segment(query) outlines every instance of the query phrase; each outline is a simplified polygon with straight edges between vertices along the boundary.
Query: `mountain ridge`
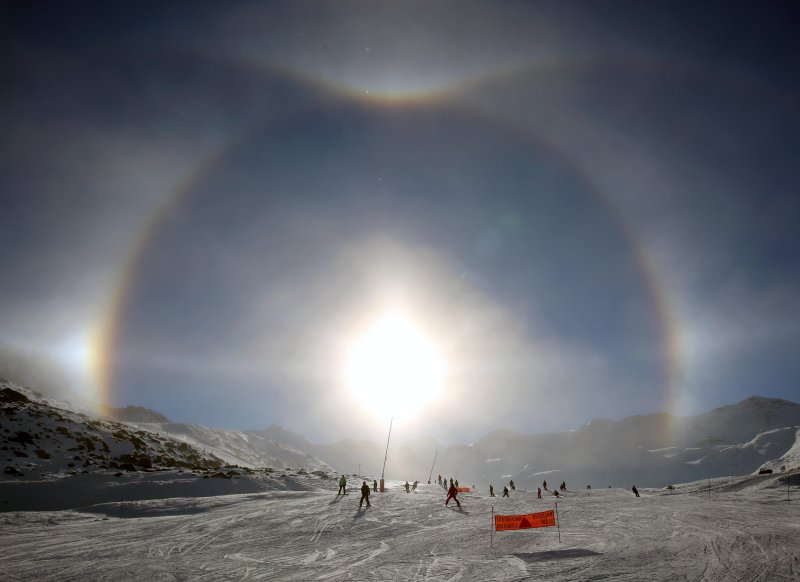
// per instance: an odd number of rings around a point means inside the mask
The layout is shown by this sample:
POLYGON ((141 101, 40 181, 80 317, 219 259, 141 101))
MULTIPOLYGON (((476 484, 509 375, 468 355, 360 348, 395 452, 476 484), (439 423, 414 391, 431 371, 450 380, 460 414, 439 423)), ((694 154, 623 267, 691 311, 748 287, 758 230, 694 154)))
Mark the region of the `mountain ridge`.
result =
MULTIPOLYGON (((658 486, 716 476, 753 473, 763 466, 778 467, 788 464, 794 466, 798 456, 788 453, 795 445, 797 429, 800 425, 800 404, 778 398, 755 396, 693 416, 679 417, 663 412, 627 417, 618 420, 594 419, 577 428, 551 433, 526 433, 503 429, 492 431, 473 443, 444 446, 423 434, 401 445, 390 445, 385 470, 387 477, 427 481, 434 457, 433 478, 440 474, 447 477, 461 475, 464 482, 499 485, 512 478, 519 487, 535 488, 545 474, 582 485, 658 486), (774 461, 788 454, 787 460, 777 466, 774 461)), ((303 435, 274 424, 262 430, 237 430, 204 427, 196 424, 172 422, 158 412, 140 407, 113 409, 133 420, 120 420, 136 430, 146 431, 190 446, 201 455, 207 454, 226 463, 249 467, 289 467, 350 474, 359 470, 364 477, 377 478, 384 473, 385 444, 347 438, 330 444, 313 444, 303 435)))

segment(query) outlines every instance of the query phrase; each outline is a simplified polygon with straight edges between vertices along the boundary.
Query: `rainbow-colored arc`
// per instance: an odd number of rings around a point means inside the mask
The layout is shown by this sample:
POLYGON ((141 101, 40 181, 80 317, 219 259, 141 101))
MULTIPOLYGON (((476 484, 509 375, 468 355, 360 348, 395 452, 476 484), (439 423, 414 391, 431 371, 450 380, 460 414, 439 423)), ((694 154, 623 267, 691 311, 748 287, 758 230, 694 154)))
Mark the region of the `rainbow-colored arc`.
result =
MULTIPOLYGON (((325 92, 335 99, 344 99, 364 106, 386 108, 422 107, 432 105, 439 107, 457 107, 459 111, 503 126, 504 131, 513 132, 516 137, 546 151, 570 170, 586 189, 600 204, 634 253, 639 271, 646 284, 651 300, 657 311, 662 346, 663 394, 664 404, 669 411, 676 401, 683 360, 681 337, 670 303, 653 262, 631 228, 627 225, 612 198, 592 180, 580 160, 574 159, 552 144, 504 119, 451 103, 453 97, 478 83, 480 79, 469 79, 426 94, 398 94, 366 93, 362 90, 332 84, 297 72, 275 67, 253 66, 259 70, 286 76, 325 92)), ((239 136, 198 164, 173 191, 166 193, 162 201, 144 225, 119 273, 118 279, 106 308, 101 316, 92 347, 92 372, 96 385, 96 400, 102 403, 113 402, 114 387, 113 362, 123 314, 149 246, 155 235, 198 186, 224 161, 229 154, 253 135, 252 130, 239 136)), ((543 63, 537 63, 531 67, 544 67, 543 63)), ((566 66, 562 61, 558 66, 566 66)))

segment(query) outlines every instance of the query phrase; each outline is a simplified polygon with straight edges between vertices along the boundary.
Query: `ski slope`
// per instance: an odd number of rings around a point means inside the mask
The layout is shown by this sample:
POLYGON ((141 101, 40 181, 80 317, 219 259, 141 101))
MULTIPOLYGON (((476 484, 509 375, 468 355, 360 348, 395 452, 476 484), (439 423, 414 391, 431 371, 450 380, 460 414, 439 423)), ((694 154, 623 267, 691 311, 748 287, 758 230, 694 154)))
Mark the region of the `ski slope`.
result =
POLYGON ((556 528, 494 533, 490 548, 491 508, 504 515, 552 509, 555 498, 536 499, 534 494, 518 490, 509 498, 488 498, 484 492, 460 495, 464 511, 444 508, 445 492, 437 486, 421 484, 416 492, 406 495, 398 482, 389 482, 390 491, 371 494, 372 508, 358 508, 360 482, 352 478, 348 496, 337 496, 333 479, 325 490, 318 485, 305 491, 276 491, 212 497, 192 497, 99 504, 79 511, 0 513, 0 560, 4 580, 458 580, 800 580, 800 518, 799 473, 791 474, 794 502, 786 504, 786 474, 721 479, 705 482, 677 486, 673 492, 644 490, 640 499, 623 489, 601 489, 566 493, 559 501, 561 543, 556 528))

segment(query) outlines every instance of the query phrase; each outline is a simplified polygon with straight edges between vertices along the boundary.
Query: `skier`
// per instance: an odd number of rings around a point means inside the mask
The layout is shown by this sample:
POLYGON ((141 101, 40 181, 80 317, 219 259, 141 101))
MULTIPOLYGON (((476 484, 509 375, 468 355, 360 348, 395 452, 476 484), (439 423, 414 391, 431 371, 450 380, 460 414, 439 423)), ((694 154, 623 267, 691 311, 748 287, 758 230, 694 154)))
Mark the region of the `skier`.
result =
POLYGON ((632 490, 636 497, 640 497, 638 490, 635 485, 633 485, 632 490))
POLYGON ((440 486, 442 483, 442 478, 441 474, 438 475, 438 479, 437 481, 440 486))
POLYGON ((451 477, 449 481, 450 487, 454 486, 453 485, 453 478, 451 477))
POLYGON ((513 480, 514 479, 510 480, 509 485, 511 490, 515 490, 515 486, 513 480))
POLYGON ((591 485, 589 484, 587 484, 586 488, 587 490, 591 490, 591 485))
POLYGON ((542 489, 537 487, 537 498, 542 499, 541 490, 542 489))
POLYGON ((377 480, 374 480, 373 483, 373 491, 376 492, 378 491, 378 485, 377 480))
POLYGON ((547 490, 547 482, 545 479, 543 482, 543 489, 546 490, 547 490))
POLYGON ((566 485, 564 481, 563 480, 560 486, 560 490, 562 491, 566 491, 566 485))
POLYGON ((455 487, 457 488, 459 487, 459 483, 458 480, 455 480, 455 487))
POLYGON ((362 485, 361 490, 362 495, 359 503, 359 507, 362 507, 362 503, 366 500, 367 507, 370 507, 369 497, 370 493, 369 487, 364 480, 362 485))
POLYGON ((495 497, 495 493, 494 492, 493 487, 491 484, 489 488, 490 496, 491 497, 495 497))
POLYGON ((510 497, 508 487, 504 487, 503 490, 503 497, 510 497))
POLYGON ((339 480, 338 485, 339 483, 339 490, 336 495, 342 494, 346 494, 346 486, 347 482, 346 477, 342 475, 339 480))
POLYGON ((454 500, 459 508, 461 508, 460 502, 457 497, 457 488, 451 484, 450 488, 449 488, 445 504, 447 506, 450 499, 454 500))
POLYGON ((407 480, 404 485, 404 487, 407 493, 409 493, 409 490, 410 486, 407 480))
POLYGON ((559 493, 558 491, 554 489, 553 492, 553 494, 555 497, 559 497, 559 493))
POLYGON ((416 479, 414 482, 411 490, 414 491, 415 491, 418 485, 418 481, 416 479))

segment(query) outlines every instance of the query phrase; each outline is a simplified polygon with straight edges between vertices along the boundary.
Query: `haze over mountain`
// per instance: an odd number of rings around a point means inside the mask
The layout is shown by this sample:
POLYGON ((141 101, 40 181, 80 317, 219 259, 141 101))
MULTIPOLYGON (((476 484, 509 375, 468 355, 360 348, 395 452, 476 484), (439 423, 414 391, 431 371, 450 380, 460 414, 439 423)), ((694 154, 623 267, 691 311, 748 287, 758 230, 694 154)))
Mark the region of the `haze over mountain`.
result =
POLYGON ((75 379, 57 359, 47 356, 39 351, 19 349, 0 342, 0 379, 8 380, 46 396, 60 400, 69 400, 74 402, 80 399, 78 395, 72 388, 75 379))
MULTIPOLYGON (((564 480, 572 487, 637 485, 654 487, 712 477, 750 474, 763 466, 778 470, 797 466, 796 448, 800 426, 800 404, 778 399, 754 397, 689 418, 660 413, 617 420, 598 419, 576 429, 554 433, 528 434, 496 430, 473 443, 444 447, 431 438, 419 435, 395 446, 390 440, 385 472, 387 478, 426 482, 430 474, 458 478, 465 484, 487 488, 489 484, 500 486, 513 478, 518 488, 533 489, 545 479, 552 483, 564 480)), ((314 444, 301 435, 274 425, 266 429, 242 431, 171 422, 155 411, 136 407, 115 410, 116 418, 138 431, 175 442, 225 463, 254 468, 291 468, 362 475, 371 479, 381 477, 386 444, 347 439, 331 444, 314 444)), ((59 407, 59 402, 44 399, 36 406, 59 407)), ((9 457, 7 465, 18 469, 25 465, 9 457)), ((37 402, 31 391, 15 387, 37 402)), ((24 429, 33 434, 37 432, 32 426, 24 429)), ((65 402, 67 410, 75 408, 65 402)))
MULTIPOLYGON (((427 480, 436 449, 438 454, 433 476, 459 476, 466 483, 502 485, 513 479, 518 487, 533 488, 544 479, 554 483, 563 480, 573 486, 629 486, 633 483, 660 488, 670 483, 690 481, 710 476, 742 475, 755 471, 764 463, 781 456, 793 446, 800 423, 800 405, 786 400, 751 397, 737 404, 719 408, 697 416, 677 417, 663 413, 630 417, 617 421, 598 419, 574 430, 541 434, 525 434, 508 431, 494 431, 474 443, 440 448, 435 442, 423 439, 402 447, 389 447, 388 474, 401 478, 427 480)), ((348 442, 333 446, 313 448, 316 454, 334 467, 349 471, 360 461, 364 470, 380 475, 383 447, 374 443, 348 442)))
MULTIPOLYGON (((617 421, 598 418, 577 429, 553 433, 529 434, 501 430, 493 431, 474 443, 446 446, 429 437, 416 436, 396 445, 390 441, 385 474, 400 479, 427 481, 433 464, 433 476, 459 477, 469 484, 499 485, 513 479, 518 487, 534 488, 545 479, 579 485, 624 486, 635 483, 646 486, 663 487, 670 483, 690 481, 705 477, 748 474, 785 453, 793 446, 800 423, 800 404, 778 399, 751 397, 739 403, 722 407, 696 416, 678 417, 663 413, 630 417, 617 421)), ((140 423, 143 428, 191 439, 198 446, 206 447, 222 458, 249 465, 265 462, 273 466, 303 466, 315 469, 322 468, 379 478, 382 472, 386 443, 347 439, 330 444, 313 444, 302 435, 274 425, 264 430, 233 431, 207 428, 185 423, 140 423)))

